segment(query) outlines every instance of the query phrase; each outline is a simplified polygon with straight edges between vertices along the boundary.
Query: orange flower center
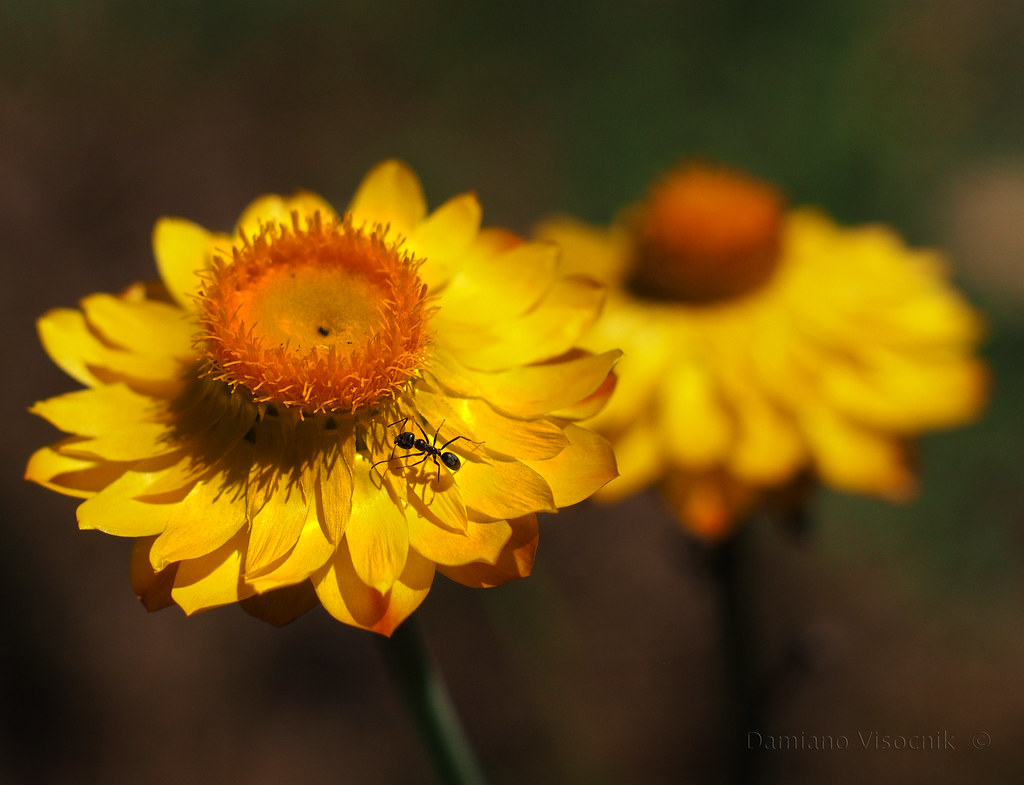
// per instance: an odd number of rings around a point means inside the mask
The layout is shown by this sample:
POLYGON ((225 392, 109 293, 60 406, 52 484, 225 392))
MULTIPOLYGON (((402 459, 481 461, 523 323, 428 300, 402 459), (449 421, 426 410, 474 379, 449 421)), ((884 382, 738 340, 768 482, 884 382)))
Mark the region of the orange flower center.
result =
POLYGON ((426 287, 417 276, 418 263, 396 245, 385 242, 385 229, 377 227, 369 232, 353 227, 349 218, 324 221, 316 213, 303 224, 295 212, 290 227, 274 222, 232 247, 232 260, 215 259, 199 301, 199 317, 204 329, 202 341, 210 374, 236 388, 244 385, 256 401, 296 407, 301 411, 324 412, 353 411, 392 396, 415 376, 422 363, 427 339, 426 287))
POLYGON ((694 303, 706 303, 736 297, 760 286, 769 280, 778 262, 784 202, 777 190, 744 175, 707 166, 698 165, 681 169, 670 175, 653 189, 635 218, 636 252, 635 269, 628 286, 638 296, 694 303))

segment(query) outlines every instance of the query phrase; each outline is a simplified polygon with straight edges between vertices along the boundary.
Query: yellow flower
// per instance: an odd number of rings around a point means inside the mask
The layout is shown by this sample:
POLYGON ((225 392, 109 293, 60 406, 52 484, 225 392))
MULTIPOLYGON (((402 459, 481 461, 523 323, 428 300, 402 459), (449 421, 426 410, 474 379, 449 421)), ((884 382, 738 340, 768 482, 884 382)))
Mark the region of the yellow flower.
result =
POLYGON ((981 330, 978 317, 944 281, 943 260, 934 252, 908 249, 894 232, 883 226, 842 228, 816 209, 788 209, 774 189, 738 173, 702 165, 680 167, 655 185, 644 202, 629 209, 609 228, 592 227, 568 218, 554 218, 540 227, 538 236, 560 244, 567 270, 590 273, 611 286, 606 310, 584 344, 591 347, 618 346, 624 350, 615 397, 590 425, 612 439, 622 476, 595 497, 612 502, 658 482, 683 523, 696 534, 712 539, 727 536, 739 516, 762 504, 791 497, 811 472, 839 489, 902 499, 912 492, 915 479, 907 460, 907 438, 927 429, 963 423, 976 415, 986 398, 987 371, 973 355, 981 330))
POLYGON ((559 275, 557 250, 548 243, 527 243, 502 230, 480 228, 480 208, 473 194, 453 198, 428 216, 419 181, 402 163, 384 162, 367 175, 344 216, 316 195, 264 196, 246 208, 233 235, 212 233, 184 219, 162 219, 154 230, 154 249, 163 284, 136 284, 119 296, 92 294, 76 309, 54 309, 39 320, 40 339, 55 363, 88 388, 39 402, 32 409, 70 436, 32 455, 26 477, 62 493, 86 499, 77 509, 80 527, 136 538, 130 574, 137 593, 150 610, 176 603, 189 613, 233 602, 274 623, 286 623, 319 601, 342 622, 388 634, 422 602, 437 570, 466 586, 492 586, 530 573, 537 542, 537 514, 577 503, 615 476, 614 459, 607 441, 573 422, 600 410, 611 389, 617 351, 592 354, 574 347, 600 309, 604 291, 591 280, 559 275))

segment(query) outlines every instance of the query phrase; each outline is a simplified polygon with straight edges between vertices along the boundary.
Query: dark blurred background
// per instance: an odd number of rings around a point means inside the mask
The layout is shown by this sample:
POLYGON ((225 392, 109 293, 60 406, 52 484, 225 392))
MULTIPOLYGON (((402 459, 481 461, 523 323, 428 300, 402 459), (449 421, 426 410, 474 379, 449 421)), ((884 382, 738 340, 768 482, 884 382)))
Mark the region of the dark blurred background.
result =
MULTIPOLYGON (((662 169, 691 154, 718 158, 780 183, 794 202, 821 204, 843 222, 883 221, 897 226, 913 244, 945 247, 962 288, 990 317, 989 356, 996 381, 990 409, 976 426, 922 440, 923 493, 904 508, 822 492, 815 498, 811 534, 800 542, 763 523, 751 529, 750 575, 760 615, 758 663, 773 690, 762 734, 847 735, 849 750, 764 753, 765 782, 1014 783, 1024 779, 1024 466, 1020 454, 1024 431, 1024 5, 1008 0, 685 2, 354 3, 199 0, 163 4, 8 0, 0 5, 0 308, 6 353, 0 403, 5 414, 0 535, 0 783, 433 783, 429 761, 387 677, 372 635, 336 623, 318 608, 280 631, 229 607, 186 619, 176 608, 148 615, 127 585, 129 542, 75 529, 74 502, 22 481, 31 451, 57 438, 52 428, 25 412, 32 402, 77 387, 47 360, 35 336, 34 319, 45 310, 155 275, 149 233, 159 215, 183 215, 212 228, 229 229, 243 206, 260 193, 312 189, 343 206, 366 170, 383 157, 403 157, 419 172, 432 206, 465 189, 479 193, 487 222, 523 231, 553 210, 604 222, 662 169), (858 735, 953 735, 955 751, 863 750, 858 735)), ((534 577, 500 589, 471 592, 440 578, 417 616, 494 783, 722 783, 720 656, 714 598, 701 560, 650 495, 614 510, 582 506, 544 520, 534 577)))

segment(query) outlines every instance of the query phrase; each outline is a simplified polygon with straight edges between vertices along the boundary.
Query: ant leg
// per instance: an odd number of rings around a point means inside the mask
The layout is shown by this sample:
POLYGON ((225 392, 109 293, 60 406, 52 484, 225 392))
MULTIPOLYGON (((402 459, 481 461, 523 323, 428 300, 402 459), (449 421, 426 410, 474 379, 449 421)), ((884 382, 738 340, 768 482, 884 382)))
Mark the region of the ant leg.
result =
POLYGON ((437 448, 439 452, 444 450, 451 444, 456 441, 460 439, 466 439, 466 437, 460 435, 453 438, 444 443, 440 448, 437 448))
POLYGON ((402 468, 411 468, 417 466, 422 463, 430 457, 430 454, 426 453, 416 453, 412 455, 400 456, 399 460, 406 458, 413 457, 417 457, 422 456, 419 460, 413 463, 403 465, 402 468))
POLYGON ((390 455, 388 459, 383 459, 378 461, 371 465, 371 469, 383 463, 390 463, 394 459, 395 455, 395 451, 397 446, 397 441, 393 446, 390 455))
POLYGON ((394 456, 394 449, 391 456, 387 459, 383 459, 372 464, 371 466, 371 470, 377 466, 383 463, 390 463, 394 456))
MULTIPOLYGON (((382 463, 390 463, 394 458, 395 452, 397 445, 397 440, 393 445, 391 453, 388 459, 378 461, 371 465, 371 469, 374 468, 382 463)), ((408 415, 406 417, 387 426, 386 431, 397 425, 403 425, 409 420, 408 415)))
MULTIPOLYGON (((426 443, 430 444, 430 438, 419 422, 415 423, 421 432, 426 443)), ((436 434, 435 437, 436 440, 436 434)))
POLYGON ((443 427, 445 420, 442 420, 432 437, 429 436, 422 426, 418 422, 417 424, 425 440, 429 443, 431 447, 436 449, 439 432, 441 427, 443 427))
POLYGON ((445 422, 443 419, 435 431, 433 439, 432 446, 436 447, 439 434, 440 430, 443 426, 445 422))
POLYGON ((437 468, 436 484, 440 484, 440 464, 437 459, 437 454, 429 452, 425 452, 407 456, 401 456, 399 460, 409 457, 419 457, 419 460, 405 465, 401 468, 412 468, 425 462, 428 458, 432 460, 437 468))
POLYGON ((395 452, 397 445, 397 443, 393 445, 389 458, 378 461, 371 465, 371 469, 383 463, 389 463, 393 460, 395 456, 395 452))

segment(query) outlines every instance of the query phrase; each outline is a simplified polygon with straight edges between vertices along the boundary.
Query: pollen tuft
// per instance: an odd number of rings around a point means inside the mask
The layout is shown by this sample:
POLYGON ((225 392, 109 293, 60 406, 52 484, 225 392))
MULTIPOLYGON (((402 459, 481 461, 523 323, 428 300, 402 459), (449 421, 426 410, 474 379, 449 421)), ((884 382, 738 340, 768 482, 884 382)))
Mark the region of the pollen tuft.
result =
POLYGON ((268 222, 253 237, 243 237, 232 247, 231 258, 215 257, 198 298, 198 312, 203 329, 198 341, 207 374, 230 385, 232 390, 245 386, 257 403, 271 403, 309 413, 352 411, 392 398, 416 377, 424 362, 430 312, 426 287, 416 273, 420 262, 402 250, 400 242, 387 241, 387 226, 354 227, 349 217, 324 219, 318 212, 302 219, 293 212, 291 225, 268 222))
POLYGON ((743 174, 707 165, 698 164, 683 167, 670 174, 655 186, 633 218, 636 243, 633 275, 629 282, 629 289, 641 297, 699 304, 715 302, 739 296, 760 287, 772 277, 778 262, 785 202, 777 190, 743 174))

